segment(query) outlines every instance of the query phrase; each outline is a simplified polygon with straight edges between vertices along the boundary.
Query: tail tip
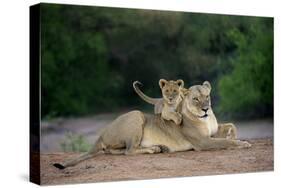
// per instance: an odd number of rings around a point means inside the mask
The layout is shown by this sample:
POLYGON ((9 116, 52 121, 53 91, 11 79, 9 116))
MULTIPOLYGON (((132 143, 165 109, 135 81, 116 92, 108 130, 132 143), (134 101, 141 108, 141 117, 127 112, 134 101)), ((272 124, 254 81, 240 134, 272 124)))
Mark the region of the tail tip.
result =
POLYGON ((138 84, 142 86, 143 84, 142 83, 138 81, 134 81, 133 84, 134 85, 138 84))
POLYGON ((53 166, 61 170, 66 168, 65 167, 65 166, 62 165, 58 163, 54 163, 53 166))

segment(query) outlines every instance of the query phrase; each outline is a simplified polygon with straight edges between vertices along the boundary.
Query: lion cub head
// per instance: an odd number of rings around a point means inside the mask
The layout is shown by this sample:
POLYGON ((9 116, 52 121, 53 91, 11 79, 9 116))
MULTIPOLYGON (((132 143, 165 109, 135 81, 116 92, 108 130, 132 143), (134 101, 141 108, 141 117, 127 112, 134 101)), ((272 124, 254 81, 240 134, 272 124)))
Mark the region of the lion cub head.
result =
POLYGON ((168 104, 173 104, 178 103, 179 100, 181 96, 181 88, 185 87, 184 86, 184 82, 183 80, 179 80, 175 81, 171 80, 168 81, 164 79, 160 79, 159 81, 159 85, 161 89, 163 98, 168 104))
POLYGON ((204 81, 202 85, 196 85, 192 86, 188 89, 186 89, 184 90, 184 94, 187 98, 187 100, 185 100, 187 110, 193 115, 197 117, 198 118, 205 118, 209 116, 212 112, 211 105, 211 101, 210 97, 211 87, 210 83, 208 81, 204 81))

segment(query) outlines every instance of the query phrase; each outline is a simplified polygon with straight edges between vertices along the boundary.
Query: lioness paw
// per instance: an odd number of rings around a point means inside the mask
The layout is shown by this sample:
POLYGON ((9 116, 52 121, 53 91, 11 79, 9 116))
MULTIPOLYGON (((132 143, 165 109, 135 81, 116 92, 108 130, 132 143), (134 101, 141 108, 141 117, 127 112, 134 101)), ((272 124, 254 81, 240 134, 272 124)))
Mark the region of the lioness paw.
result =
POLYGON ((235 138, 234 133, 234 132, 233 128, 229 128, 227 134, 226 135, 226 139, 234 139, 235 138))
POLYGON ((239 147, 242 148, 250 148, 252 146, 249 142, 245 141, 239 141, 239 147))
POLYGON ((168 153, 170 151, 168 147, 164 145, 159 145, 160 148, 162 153, 168 153))
POLYGON ((161 152, 161 148, 158 146, 153 146, 151 147, 152 151, 151 153, 160 153, 161 152))

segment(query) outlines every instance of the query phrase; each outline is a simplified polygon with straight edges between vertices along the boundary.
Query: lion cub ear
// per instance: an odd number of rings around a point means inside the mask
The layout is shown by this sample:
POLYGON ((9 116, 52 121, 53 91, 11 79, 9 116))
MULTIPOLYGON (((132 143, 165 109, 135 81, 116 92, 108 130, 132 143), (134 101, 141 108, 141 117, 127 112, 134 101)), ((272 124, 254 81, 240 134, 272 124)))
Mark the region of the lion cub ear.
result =
POLYGON ((166 85, 168 81, 167 81, 164 79, 160 79, 159 81, 159 85, 161 89, 166 85))
POLYGON ((211 85, 209 81, 204 81, 203 84, 203 86, 205 86, 209 89, 211 90, 211 85))
POLYGON ((184 81, 181 79, 180 79, 176 81, 177 85, 180 87, 184 87, 184 81))

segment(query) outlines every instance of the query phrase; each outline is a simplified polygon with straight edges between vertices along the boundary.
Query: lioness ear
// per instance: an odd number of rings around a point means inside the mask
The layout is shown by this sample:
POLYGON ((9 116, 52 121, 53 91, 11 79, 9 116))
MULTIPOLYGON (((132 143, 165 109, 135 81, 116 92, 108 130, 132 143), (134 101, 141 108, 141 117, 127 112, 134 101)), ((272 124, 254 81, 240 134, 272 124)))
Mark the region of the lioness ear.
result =
POLYGON ((184 87, 180 88, 181 93, 185 96, 189 93, 189 89, 183 88, 184 87))
POLYGON ((203 84, 203 86, 205 86, 211 90, 211 85, 208 81, 204 81, 203 84))
POLYGON ((167 84, 167 81, 164 79, 160 79, 159 81, 159 85, 161 89, 167 84))
POLYGON ((177 85, 181 87, 184 87, 184 81, 180 79, 176 81, 177 85))

